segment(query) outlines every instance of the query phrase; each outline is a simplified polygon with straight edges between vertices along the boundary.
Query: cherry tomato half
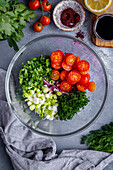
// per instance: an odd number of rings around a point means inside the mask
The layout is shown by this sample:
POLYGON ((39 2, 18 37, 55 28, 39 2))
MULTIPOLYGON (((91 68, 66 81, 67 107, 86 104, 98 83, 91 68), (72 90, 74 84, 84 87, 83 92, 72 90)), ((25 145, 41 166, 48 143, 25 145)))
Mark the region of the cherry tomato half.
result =
POLYGON ((80 84, 84 86, 84 85, 88 84, 90 79, 90 75, 88 74, 84 75, 82 75, 80 80, 79 83, 80 84))
POLYGON ((89 70, 89 64, 86 60, 82 60, 78 62, 77 65, 77 69, 80 71, 85 71, 89 70))
POLYGON ((74 70, 72 70, 68 75, 68 81, 72 84, 74 84, 80 81, 81 77, 81 75, 78 71, 74 70))
POLYGON ((51 66, 56 69, 60 69, 62 67, 62 63, 55 63, 51 62, 51 66))
POLYGON ((50 56, 52 62, 55 63, 60 63, 62 60, 64 55, 62 51, 58 50, 57 51, 53 51, 50 56))
POLYGON ((63 70, 60 75, 61 80, 64 80, 62 81, 66 80, 66 76, 67 77, 69 72, 65 70, 63 70))
POLYGON ((92 81, 88 83, 88 87, 87 87, 90 92, 94 92, 95 88, 95 84, 94 81, 92 81))
POLYGON ((51 78, 53 80, 58 80, 60 76, 60 75, 59 71, 54 69, 54 70, 51 71, 50 79, 51 78))
POLYGON ((43 30, 43 26, 40 22, 36 22, 33 26, 34 31, 37 32, 41 32, 43 30))
POLYGON ((64 70, 68 71, 72 70, 72 66, 67 65, 63 59, 62 64, 62 66, 64 70))
POLYGON ((89 71, 89 69, 86 71, 80 71, 81 76, 82 75, 86 75, 89 71))
POLYGON ((43 25, 49 25, 50 23, 50 18, 45 15, 43 16, 41 16, 40 21, 43 25))
POLYGON ((80 60, 80 57, 78 56, 76 56, 76 60, 73 66, 73 69, 77 69, 77 64, 80 60))
POLYGON ((66 60, 66 64, 70 66, 71 66, 75 63, 76 59, 76 56, 72 54, 68 54, 70 55, 66 55, 66 59, 64 60, 66 60))
POLYGON ((51 5, 49 1, 45 0, 42 1, 42 5, 41 6, 40 4, 41 10, 43 6, 43 11, 47 12, 48 11, 51 9, 51 5))
POLYGON ((76 85, 77 89, 81 91, 85 91, 87 88, 87 87, 82 85, 78 83, 76 85))
POLYGON ((71 83, 70 85, 67 81, 63 81, 60 85, 60 89, 65 92, 67 92, 71 90, 71 83))
POLYGON ((30 0, 29 5, 30 9, 35 10, 37 10, 40 6, 40 1, 38 0, 30 0))

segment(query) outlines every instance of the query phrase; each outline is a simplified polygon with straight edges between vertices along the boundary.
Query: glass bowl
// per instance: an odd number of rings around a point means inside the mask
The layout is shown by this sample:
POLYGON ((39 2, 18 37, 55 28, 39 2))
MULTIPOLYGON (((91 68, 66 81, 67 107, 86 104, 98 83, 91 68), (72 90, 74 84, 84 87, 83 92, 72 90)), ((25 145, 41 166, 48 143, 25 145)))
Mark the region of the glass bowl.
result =
POLYGON ((105 103, 107 95, 108 83, 106 72, 103 63, 96 53, 88 46, 82 42, 77 40, 73 37, 66 35, 44 35, 33 40, 28 43, 19 50, 15 55, 9 65, 6 76, 5 87, 6 94, 7 100, 11 110, 24 125, 29 128, 33 131, 44 135, 57 136, 62 136, 69 135, 80 132, 88 127, 94 122, 101 113, 103 107, 105 103), (21 64, 24 60, 25 63, 33 58, 42 55, 40 54, 46 55, 50 55, 52 51, 58 50, 58 49, 64 52, 70 52, 78 56, 82 59, 87 60, 90 64, 90 68, 89 72, 91 76, 91 80, 95 81, 96 88, 93 93, 87 91, 87 96, 90 97, 90 101, 86 107, 75 115, 72 120, 63 121, 54 119, 55 120, 44 120, 32 111, 29 110, 22 96, 22 91, 21 87, 19 83, 19 72, 22 67, 21 64))

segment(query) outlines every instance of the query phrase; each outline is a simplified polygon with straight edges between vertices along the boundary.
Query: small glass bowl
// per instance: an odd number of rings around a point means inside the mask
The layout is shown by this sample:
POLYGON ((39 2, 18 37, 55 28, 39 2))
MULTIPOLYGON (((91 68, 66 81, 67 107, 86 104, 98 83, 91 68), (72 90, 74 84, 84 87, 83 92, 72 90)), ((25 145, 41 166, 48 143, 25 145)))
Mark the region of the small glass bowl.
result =
POLYGON ((113 15, 111 14, 104 14, 100 16, 96 19, 96 20, 93 25, 93 31, 96 37, 100 40, 105 42, 109 42, 113 41, 113 39, 109 40, 106 40, 99 36, 99 35, 96 30, 98 22, 99 22, 99 20, 106 16, 108 16, 113 17, 113 15))
POLYGON ((5 85, 5 89, 7 100, 11 110, 24 125, 29 128, 34 132, 50 136, 64 136, 78 133, 87 128, 96 120, 101 113, 106 100, 108 89, 108 82, 106 72, 103 63, 96 53, 87 45, 81 41, 79 41, 75 38, 71 36, 65 35, 45 35, 37 38, 31 41, 21 48, 15 55, 11 61, 8 68, 6 76, 5 85), (73 119, 65 121, 57 120, 56 119, 52 120, 44 120, 40 117, 34 111, 30 111, 26 103, 24 98, 22 96, 22 90, 19 81, 19 74, 21 67, 22 62, 26 63, 33 58, 41 55, 49 55, 56 50, 62 50, 63 52, 70 53, 70 52, 76 55, 76 56, 80 56, 81 59, 86 60, 90 63, 90 68, 89 72, 91 77, 91 81, 93 80, 96 85, 96 90, 92 93, 87 90, 87 97, 91 98, 87 106, 85 106, 83 110, 81 109, 78 113, 74 115, 73 119))

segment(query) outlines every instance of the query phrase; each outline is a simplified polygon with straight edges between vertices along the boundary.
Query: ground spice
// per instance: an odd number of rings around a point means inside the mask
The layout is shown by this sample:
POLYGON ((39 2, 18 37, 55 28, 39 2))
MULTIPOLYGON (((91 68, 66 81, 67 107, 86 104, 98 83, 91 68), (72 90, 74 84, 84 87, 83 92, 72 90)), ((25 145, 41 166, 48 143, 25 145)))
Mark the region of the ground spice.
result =
POLYGON ((62 24, 71 28, 75 26, 80 20, 80 15, 77 13, 71 8, 66 8, 68 9, 63 10, 61 16, 61 20, 62 24))
POLYGON ((84 32, 80 31, 78 32, 77 32, 75 37, 77 38, 81 38, 83 41, 84 37, 84 32))

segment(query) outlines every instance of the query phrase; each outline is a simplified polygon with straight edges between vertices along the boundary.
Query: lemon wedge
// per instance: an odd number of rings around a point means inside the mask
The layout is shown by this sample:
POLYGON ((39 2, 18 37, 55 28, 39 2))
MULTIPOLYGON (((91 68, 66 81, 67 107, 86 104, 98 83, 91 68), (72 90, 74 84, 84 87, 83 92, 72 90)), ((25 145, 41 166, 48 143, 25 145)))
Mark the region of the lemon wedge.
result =
POLYGON ((100 13, 108 9, 112 2, 112 0, 84 0, 86 7, 92 12, 96 13, 100 13))

